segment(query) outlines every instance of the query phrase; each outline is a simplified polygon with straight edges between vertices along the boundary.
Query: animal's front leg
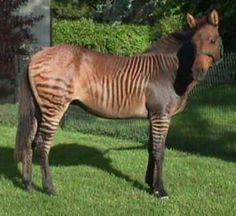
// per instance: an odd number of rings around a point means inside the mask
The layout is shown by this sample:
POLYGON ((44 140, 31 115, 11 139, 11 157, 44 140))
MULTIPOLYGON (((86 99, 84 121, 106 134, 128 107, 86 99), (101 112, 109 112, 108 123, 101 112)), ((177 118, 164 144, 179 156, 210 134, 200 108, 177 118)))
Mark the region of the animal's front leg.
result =
POLYGON ((149 117, 150 119, 150 137, 148 149, 149 154, 149 158, 147 170, 146 175, 146 182, 150 187, 152 191, 152 192, 156 194, 162 198, 164 198, 168 196, 164 188, 163 180, 162 175, 162 170, 164 158, 165 142, 169 126, 170 120, 169 116, 167 114, 163 114, 151 113, 149 117))

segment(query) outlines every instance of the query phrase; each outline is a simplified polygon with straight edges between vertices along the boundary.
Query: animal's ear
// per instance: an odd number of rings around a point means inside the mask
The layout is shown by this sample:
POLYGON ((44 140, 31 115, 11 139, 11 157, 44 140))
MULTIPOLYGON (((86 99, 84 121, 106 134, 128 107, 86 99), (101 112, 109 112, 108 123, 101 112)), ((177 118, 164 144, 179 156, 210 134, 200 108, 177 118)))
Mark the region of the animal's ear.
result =
POLYGON ((219 25, 219 14, 217 10, 213 9, 209 16, 208 15, 208 20, 210 24, 217 26, 219 25))
POLYGON ((197 26, 197 23, 195 18, 189 13, 188 12, 186 16, 187 22, 190 28, 193 28, 197 26))

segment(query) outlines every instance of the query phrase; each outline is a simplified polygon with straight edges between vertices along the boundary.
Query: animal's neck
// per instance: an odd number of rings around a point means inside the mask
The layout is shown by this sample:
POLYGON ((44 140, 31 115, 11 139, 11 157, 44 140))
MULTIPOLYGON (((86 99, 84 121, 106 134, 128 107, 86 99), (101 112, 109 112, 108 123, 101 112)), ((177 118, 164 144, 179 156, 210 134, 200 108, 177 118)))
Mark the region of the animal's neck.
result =
POLYGON ((176 77, 174 83, 173 82, 174 88, 176 93, 180 96, 184 95, 188 90, 190 85, 191 87, 191 83, 193 83, 194 82, 192 76, 188 74, 186 75, 178 71, 176 71, 176 77))
POLYGON ((170 35, 166 37, 161 38, 160 40, 156 42, 149 48, 144 52, 146 53, 158 53, 173 54, 178 52, 181 48, 184 43, 190 38, 193 33, 192 30, 188 30, 188 31, 173 33, 170 35))
POLYGON ((161 39, 157 42, 152 45, 152 47, 145 51, 148 53, 176 54, 178 58, 179 64, 178 70, 175 71, 173 75, 173 85, 176 92, 179 96, 181 96, 185 94, 189 86, 193 81, 191 68, 194 60, 194 50, 190 42, 185 43, 192 37, 193 31, 191 30, 175 33, 161 39))
POLYGON ((192 67, 195 57, 193 45, 189 42, 188 42, 181 48, 177 55, 179 62, 179 67, 177 71, 176 70, 176 75, 174 83, 174 87, 176 92, 179 96, 181 96, 185 94, 189 87, 193 81, 192 72, 192 67))

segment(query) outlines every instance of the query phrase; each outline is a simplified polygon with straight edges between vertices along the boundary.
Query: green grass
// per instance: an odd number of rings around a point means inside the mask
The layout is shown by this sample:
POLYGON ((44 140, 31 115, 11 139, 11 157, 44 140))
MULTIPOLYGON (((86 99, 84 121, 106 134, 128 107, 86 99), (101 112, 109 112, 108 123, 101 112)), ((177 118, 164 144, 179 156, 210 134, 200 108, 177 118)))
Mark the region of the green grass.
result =
POLYGON ((50 161, 55 185, 58 193, 57 197, 49 197, 41 191, 41 178, 38 155, 35 155, 34 166, 34 178, 37 188, 33 194, 29 194, 23 190, 20 180, 20 168, 13 161, 13 151, 15 139, 15 127, 17 119, 17 105, 0 105, 0 132, 1 136, 0 143, 0 216, 5 215, 120 215, 128 214, 133 215, 176 215, 185 216, 198 215, 231 216, 236 215, 236 169, 235 165, 236 159, 236 87, 224 85, 215 87, 206 85, 198 88, 190 98, 188 105, 185 111, 173 118, 168 138, 168 147, 164 167, 164 176, 167 190, 170 194, 170 200, 159 200, 148 193, 148 188, 144 182, 147 159, 146 143, 148 139, 148 121, 142 120, 106 120, 89 115, 73 106, 66 115, 63 126, 64 130, 60 129, 50 155, 50 161))
POLYGON ((37 187, 36 191, 31 194, 24 191, 20 182, 20 175, 18 167, 14 164, 12 159, 15 131, 13 127, 0 126, 1 141, 0 146, 0 189, 0 195, 1 199, 0 206, 1 211, 0 215, 119 215, 178 215, 182 216, 201 215, 221 215, 232 216, 236 214, 235 196, 236 192, 236 180, 235 163, 219 159, 196 155, 174 150, 167 150, 164 169, 165 173, 166 186, 170 194, 170 200, 160 200, 148 193, 144 180, 147 158, 147 153, 142 143, 106 137, 63 131, 59 131, 55 144, 50 155, 51 167, 58 196, 50 197, 41 192, 41 176, 37 155, 34 164, 34 180, 37 187))

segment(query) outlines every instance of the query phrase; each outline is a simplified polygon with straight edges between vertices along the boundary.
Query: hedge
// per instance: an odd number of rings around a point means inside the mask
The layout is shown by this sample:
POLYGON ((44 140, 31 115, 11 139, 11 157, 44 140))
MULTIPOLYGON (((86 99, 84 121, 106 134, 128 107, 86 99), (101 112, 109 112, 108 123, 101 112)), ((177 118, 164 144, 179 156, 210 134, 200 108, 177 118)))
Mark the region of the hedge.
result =
POLYGON ((82 19, 80 20, 55 20, 53 24, 53 43, 56 44, 64 43, 71 44, 76 44, 102 52, 107 53, 111 53, 121 55, 128 55, 142 52, 149 46, 152 39, 152 31, 151 27, 147 26, 127 25, 115 25, 101 24, 95 23, 91 20, 82 19))

